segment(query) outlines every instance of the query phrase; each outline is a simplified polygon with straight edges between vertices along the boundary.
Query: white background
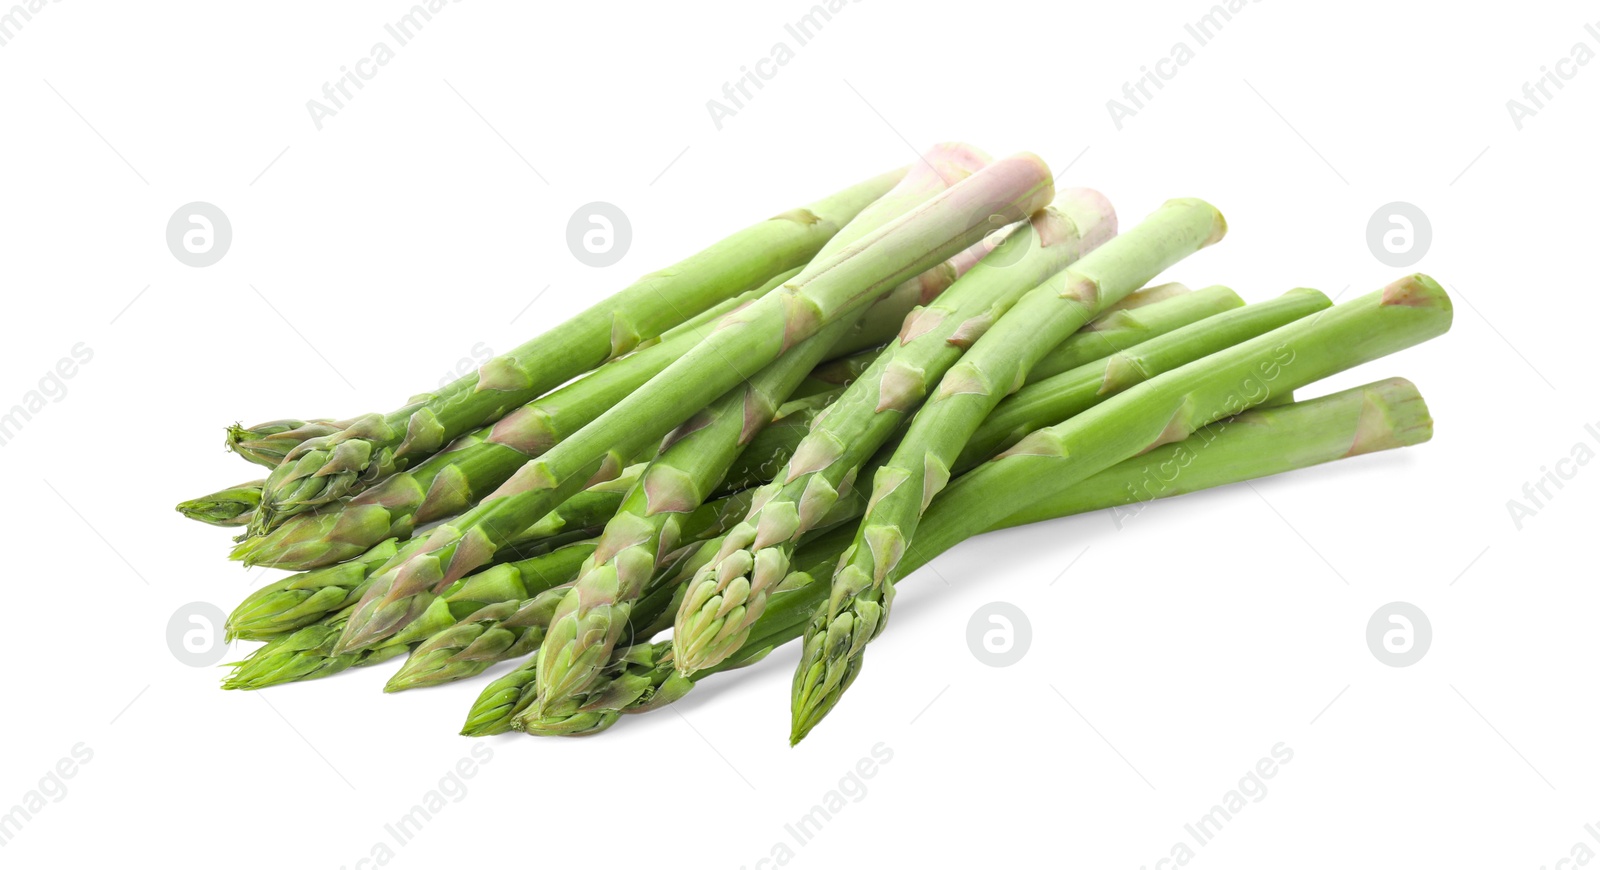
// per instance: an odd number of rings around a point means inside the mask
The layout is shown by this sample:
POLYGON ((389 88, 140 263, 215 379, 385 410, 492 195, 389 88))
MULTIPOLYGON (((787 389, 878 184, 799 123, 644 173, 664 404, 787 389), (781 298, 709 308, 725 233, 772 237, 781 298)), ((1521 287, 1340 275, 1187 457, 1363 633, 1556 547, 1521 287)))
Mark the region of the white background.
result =
POLYGON ((80 742, 94 755, 0 852, 5 867, 86 866, 150 850, 175 865, 353 867, 475 744, 454 734, 482 681, 389 697, 378 692, 392 665, 252 695, 218 691, 219 670, 183 666, 167 649, 167 618, 193 600, 228 608, 268 575, 225 562, 228 533, 180 520, 174 502, 256 474, 220 447, 224 423, 384 410, 445 377, 478 342, 502 352, 614 289, 746 224, 902 162, 936 140, 966 139, 997 155, 1028 148, 1048 158, 1063 183, 1103 189, 1129 224, 1170 196, 1205 196, 1229 216, 1231 236, 1169 273, 1194 287, 1223 282, 1255 301, 1301 284, 1356 295, 1402 275, 1368 251, 1366 222, 1385 202, 1414 202, 1432 219, 1433 245, 1419 264, 1454 293, 1456 328, 1440 340, 1333 379, 1327 391, 1401 374, 1421 386, 1438 424, 1432 444, 1155 506, 1119 532, 1105 513, 992 536, 946 555, 903 589, 895 621, 845 702, 798 750, 786 746, 791 651, 587 742, 498 737, 464 793, 394 854, 391 866, 636 863, 754 866, 786 842, 795 867, 860 866, 870 855, 938 863, 1048 861, 1069 866, 1150 867, 1276 743, 1294 751, 1267 790, 1194 855, 1194 866, 1553 867, 1598 823, 1594 531, 1600 464, 1588 465, 1518 531, 1506 504, 1600 425, 1592 372, 1597 63, 1588 65, 1518 131, 1504 104, 1580 41, 1599 52, 1592 3, 1515 4, 1487 14, 1423 2, 1249 3, 1119 132, 1105 104, 1181 40, 1208 3, 850 3, 719 132, 704 104, 781 39, 807 3, 450 4, 319 132, 305 104, 380 39, 407 4, 61 3, 46 5, 0 49, 4 342, 0 408, 20 400, 79 341, 94 357, 1 452, 7 545, 0 811, 17 801, 80 742), (1017 603, 1032 620, 1033 646, 1018 666, 994 670, 974 661, 963 636, 974 609, 994 599, 1017 603), (565 247, 567 217, 591 200, 614 202, 632 218, 634 248, 610 269, 581 267, 565 247), (232 218, 233 249, 209 269, 180 265, 163 242, 168 216, 194 199, 215 203, 232 218), (1368 616, 1395 599, 1418 604, 1433 621, 1433 649, 1410 669, 1379 664, 1363 639, 1368 616), (893 757, 804 847, 785 832, 881 742, 893 757))

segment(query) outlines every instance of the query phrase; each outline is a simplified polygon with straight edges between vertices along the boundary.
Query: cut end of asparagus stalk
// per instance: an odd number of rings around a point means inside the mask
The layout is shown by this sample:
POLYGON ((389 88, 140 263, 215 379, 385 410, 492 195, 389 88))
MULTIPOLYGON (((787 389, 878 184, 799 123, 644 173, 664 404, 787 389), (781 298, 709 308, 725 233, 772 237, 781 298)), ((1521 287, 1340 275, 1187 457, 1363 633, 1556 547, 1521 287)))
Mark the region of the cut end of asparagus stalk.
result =
POLYGON ((1211 246, 1222 240, 1226 236, 1228 229, 1227 221, 1221 212, 1209 203, 1202 199, 1190 197, 1183 197, 1170 200, 1165 205, 1183 207, 1202 207, 1209 210, 1212 216, 1213 225, 1210 235, 1200 246, 1202 248, 1211 246))
POLYGON ((1447 293, 1439 283, 1429 276, 1421 273, 1416 273, 1394 281, 1382 289, 1382 304, 1386 306, 1402 306, 1424 308, 1435 308, 1453 313, 1453 305, 1447 293))
MULTIPOLYGON (((965 142, 944 142, 936 144, 921 155, 921 159, 910 167, 907 174, 908 181, 925 171, 931 172, 938 177, 933 189, 941 189, 958 183, 993 162, 993 158, 981 149, 965 142)), ((870 212, 870 206, 863 213, 870 212)))
MULTIPOLYGON (((1087 188, 1066 188, 1061 191, 1053 203, 1054 207, 1065 219, 1082 251, 1089 251, 1095 249, 1116 235, 1118 230, 1116 211, 1107 197, 1099 191, 1087 188)), ((1051 241, 1041 230, 1041 238, 1044 244, 1050 245, 1051 241)))
POLYGON ((1403 378, 1393 378, 1366 386, 1364 390, 1362 407, 1354 438, 1345 456, 1351 456, 1415 445, 1431 440, 1433 432, 1433 423, 1428 407, 1414 384, 1403 378))

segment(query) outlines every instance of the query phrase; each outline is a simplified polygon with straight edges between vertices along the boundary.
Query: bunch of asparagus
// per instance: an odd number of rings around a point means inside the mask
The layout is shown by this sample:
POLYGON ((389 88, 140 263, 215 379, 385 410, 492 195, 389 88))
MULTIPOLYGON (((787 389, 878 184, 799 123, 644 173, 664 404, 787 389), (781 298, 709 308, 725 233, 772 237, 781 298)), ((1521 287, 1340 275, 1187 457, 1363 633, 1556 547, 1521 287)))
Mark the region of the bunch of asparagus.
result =
POLYGON ((465 377, 388 413, 229 428, 227 447, 270 471, 266 477, 179 504, 186 517, 244 530, 232 558, 298 572, 253 591, 228 617, 229 637, 265 642, 232 668, 224 687, 254 690, 405 656, 385 688, 395 692, 477 676, 501 661, 522 661, 486 686, 467 716, 463 734, 587 735, 681 697, 707 676, 753 663, 784 643, 798 642, 790 740, 797 743, 834 708, 859 674, 868 644, 883 633, 899 581, 950 547, 987 531, 1149 501, 1428 440, 1433 425, 1417 388, 1398 378, 1297 402, 1293 390, 1446 332, 1452 305, 1436 281, 1416 274, 1340 306, 1306 288, 1248 306, 1230 289, 1155 282, 1173 265, 1224 237, 1224 219, 1208 202, 1175 198, 1120 234, 1109 202, 1091 189, 1057 189, 1043 160, 1026 153, 994 161, 968 144, 940 144, 912 164, 749 227, 638 282, 465 377))

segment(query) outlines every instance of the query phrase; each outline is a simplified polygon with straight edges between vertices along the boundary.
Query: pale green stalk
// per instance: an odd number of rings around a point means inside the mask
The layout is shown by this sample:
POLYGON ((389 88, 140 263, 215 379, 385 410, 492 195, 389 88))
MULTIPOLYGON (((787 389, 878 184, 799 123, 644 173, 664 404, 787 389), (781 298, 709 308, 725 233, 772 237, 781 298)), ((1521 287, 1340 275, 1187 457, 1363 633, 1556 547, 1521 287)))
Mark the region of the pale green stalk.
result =
POLYGON ((1066 339, 1030 369, 1027 383, 1034 383, 1080 366, 1219 313, 1243 306, 1246 302, 1228 287, 1214 286, 1186 292, 1181 284, 1164 284, 1135 292, 1066 339))
POLYGON ((1160 374, 1325 309, 1332 304, 1325 295, 1313 289, 1299 288, 1273 299, 1218 314, 1044 380, 1034 382, 1001 401, 971 437, 954 465, 957 475, 990 458, 1046 423, 1064 421, 1113 395, 1160 374))

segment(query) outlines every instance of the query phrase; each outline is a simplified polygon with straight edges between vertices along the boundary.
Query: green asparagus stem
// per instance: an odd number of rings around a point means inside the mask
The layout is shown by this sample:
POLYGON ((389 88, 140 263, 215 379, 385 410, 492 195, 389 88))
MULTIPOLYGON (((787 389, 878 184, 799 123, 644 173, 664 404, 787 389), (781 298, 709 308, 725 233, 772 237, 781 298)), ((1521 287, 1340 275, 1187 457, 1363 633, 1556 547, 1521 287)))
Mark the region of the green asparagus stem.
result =
POLYGON ((797 541, 834 507, 841 493, 848 490, 858 469, 887 441, 904 416, 915 409, 927 391, 989 327, 1025 295, 1115 234, 1115 219, 1110 205, 1096 192, 1065 191, 1055 207, 1044 209, 997 247, 993 253, 930 305, 916 310, 907 320, 900 336, 812 427, 782 472, 758 492, 752 514, 730 531, 717 558, 695 578, 678 613, 674 635, 675 661, 687 673, 714 663, 738 648, 749 625, 757 618, 771 590, 790 571, 789 558, 797 541))
POLYGON ((957 473, 964 472, 1007 448, 1040 427, 1040 421, 1063 421, 1113 395, 1155 376, 1234 345, 1329 307, 1332 303, 1322 292, 1301 287, 1274 299, 1216 315, 1098 360, 1027 386, 1000 402, 971 437, 954 465, 957 473))
POLYGON ((1172 293, 1179 284, 1167 284, 1136 292, 1071 336, 1049 353, 1029 371, 1028 382, 1033 383, 1067 371, 1219 313, 1243 306, 1245 301, 1227 287, 1213 286, 1196 291, 1172 293))
MULTIPOLYGON (((562 706, 574 695, 583 693, 603 668, 630 623, 635 602, 646 595, 665 557, 680 545, 680 519, 704 502, 728 471, 734 457, 773 416, 775 410, 854 324, 845 316, 795 345, 752 377, 689 420, 654 461, 602 535, 599 551, 558 607, 538 656, 535 711, 562 706)), ((839 232, 820 254, 818 263, 925 202, 989 163, 987 158, 964 146, 937 146, 916 164, 901 183, 839 232)), ((803 282, 813 275, 810 267, 795 280, 803 282)))
MULTIPOLYGON (((1342 370, 1432 338, 1448 330, 1453 312, 1447 294, 1429 277, 1414 274, 1375 293, 1297 321, 1144 382, 1060 424, 1031 433, 1002 456, 962 477, 946 496, 957 532, 976 533, 1025 508, 1028 500, 1044 497, 1139 453, 1181 439, 1202 426, 1342 370)), ((887 529, 866 538, 859 532, 835 576, 827 607, 819 609, 808 627, 803 657, 794 679, 792 741, 798 742, 832 709, 858 673, 866 645, 881 632, 893 594, 889 581, 898 575, 910 536, 892 537, 887 529), (864 564, 857 554, 870 548, 864 564)))
POLYGON ((806 208, 789 211, 738 232, 675 265, 649 275, 556 328, 486 363, 480 370, 387 414, 365 414, 339 433, 309 440, 290 451, 271 475, 252 532, 265 534, 288 517, 352 494, 393 473, 408 468, 470 430, 494 420, 571 379, 625 353, 714 305, 809 261, 836 231, 899 181, 904 169, 872 178, 806 208))
POLYGON ((186 517, 215 526, 238 526, 247 524, 260 501, 263 480, 256 480, 233 486, 178 504, 176 509, 186 517))
MULTIPOLYGON (((1244 305, 1244 300, 1227 287, 1214 286, 1195 293, 1178 283, 1169 283, 1137 291, 1084 327, 1035 365, 1029 376, 1030 383, 1102 357, 1147 339, 1219 312, 1244 305), (1132 310, 1151 306, 1151 311, 1133 315, 1132 310), (1092 340, 1096 348, 1087 347, 1092 340)), ((797 398, 846 388, 867 372, 887 346, 877 345, 861 351, 832 359, 818 366, 794 392, 797 398)))
POLYGON ((1432 439, 1433 421, 1417 388, 1404 378, 1391 378, 1315 399, 1253 409, 1202 428, 1189 437, 1125 460, 1006 518, 994 528, 1008 528, 1109 507, 1121 520, 1136 515, 1150 502, 1374 452, 1416 445, 1432 439))
POLYGON ((869 369, 886 346, 874 346, 866 350, 832 360, 817 367, 796 389, 794 395, 800 397, 837 391, 850 385, 869 369))
MULTIPOLYGON (((431 636, 452 630, 463 616, 537 596, 572 580, 584 559, 593 552, 594 542, 571 545, 535 558, 497 565, 459 581, 433 601, 422 617, 383 644, 354 653, 338 654, 332 649, 348 615, 347 610, 293 632, 273 638, 239 662, 231 664, 234 670, 224 681, 223 688, 253 690, 281 684, 325 677, 350 668, 378 664, 403 654, 431 636)), ((539 626, 518 626, 507 630, 526 635, 531 627, 530 643, 537 646, 539 626)))
POLYGON ((386 569, 372 583, 338 644, 342 653, 377 644, 420 615, 418 595, 441 587, 490 560, 511 536, 570 496, 612 456, 635 454, 788 349, 830 323, 852 315, 898 284, 967 248, 989 233, 991 215, 1030 214, 1049 201, 1053 192, 1048 170, 1036 156, 1026 154, 997 161, 902 217, 827 259, 809 280, 796 280, 729 316, 707 339, 578 433, 527 464, 473 510, 436 528, 425 541, 424 551, 386 569))
MULTIPOLYGON (((1315 399, 1269 408, 1259 407, 1202 428, 1188 438, 1123 461, 1074 485, 1056 486, 1053 478, 1042 481, 1052 494, 992 526, 1006 528, 1105 509, 1128 510, 1126 506, 1265 477, 1377 451, 1416 445, 1431 438, 1432 422, 1418 390, 1404 379, 1390 379, 1315 399)), ((606 729, 625 713, 648 712, 681 698, 707 676, 754 664, 776 648, 800 638, 815 609, 826 601, 832 566, 850 542, 854 531, 844 527, 804 543, 795 554, 796 567, 738 652, 717 665, 685 678, 673 667, 670 641, 620 649, 585 705, 573 709, 567 719, 544 722, 523 719, 526 732, 539 735, 582 736, 606 729)), ((917 546, 907 553, 899 576, 905 577, 958 542, 959 531, 944 521, 951 513, 943 495, 930 506, 917 546)), ((482 715, 468 725, 482 730, 462 733, 499 733, 511 727, 511 720, 482 715)), ((501 686, 499 698, 503 701, 512 687, 501 686)))

